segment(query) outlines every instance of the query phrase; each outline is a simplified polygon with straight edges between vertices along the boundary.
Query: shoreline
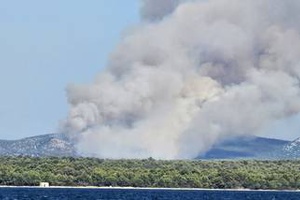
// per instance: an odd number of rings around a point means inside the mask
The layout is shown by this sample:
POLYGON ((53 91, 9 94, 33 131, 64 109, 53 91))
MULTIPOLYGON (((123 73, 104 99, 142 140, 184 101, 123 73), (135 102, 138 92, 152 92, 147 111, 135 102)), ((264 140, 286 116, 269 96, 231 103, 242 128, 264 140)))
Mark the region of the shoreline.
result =
POLYGON ((223 191, 242 192, 300 192, 300 190, 279 190, 265 189, 263 190, 259 189, 257 190, 244 188, 238 189, 220 189, 200 188, 161 188, 141 187, 121 187, 115 186, 117 187, 112 187, 106 186, 108 187, 103 186, 97 187, 99 186, 51 186, 47 187, 35 186, 12 186, 0 185, 0 189, 3 188, 26 188, 31 189, 29 188, 36 189, 95 189, 102 190, 100 189, 106 190, 104 189, 119 190, 169 190, 188 191, 223 191))

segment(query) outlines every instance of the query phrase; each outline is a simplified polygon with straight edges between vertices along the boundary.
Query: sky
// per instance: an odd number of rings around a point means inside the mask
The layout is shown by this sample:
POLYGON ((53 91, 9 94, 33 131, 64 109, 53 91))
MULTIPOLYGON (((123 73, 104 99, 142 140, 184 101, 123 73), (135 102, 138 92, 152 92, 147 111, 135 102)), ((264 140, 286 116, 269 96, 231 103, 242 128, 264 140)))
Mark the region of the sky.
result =
MULTIPOLYGON (((86 83, 92 81, 96 74, 105 67, 109 54, 121 39, 122 33, 139 22, 139 0, 91 0, 87 1, 77 0, 51 0, 46 1, 34 0, 12 0, 0 2, 0 90, 1 94, 0 103, 0 139, 17 139, 37 135, 56 132, 60 121, 67 117, 68 107, 65 91, 68 84, 77 83, 86 83)), ((300 115, 276 122, 262 131, 261 135, 276 138, 292 140, 300 135, 300 115)))
POLYGON ((91 0, 87 1, 77 0, 50 0, 46 1, 34 0, 10 0, 0 2, 0 89, 1 93, 0 104, 0 139, 16 139, 36 135, 56 132, 59 122, 67 115, 68 107, 65 92, 66 86, 71 83, 83 83, 91 81, 97 72, 101 71, 105 65, 109 54, 120 40, 122 33, 128 26, 136 24, 139 19, 139 0, 128 0, 124 1, 116 0, 91 0))

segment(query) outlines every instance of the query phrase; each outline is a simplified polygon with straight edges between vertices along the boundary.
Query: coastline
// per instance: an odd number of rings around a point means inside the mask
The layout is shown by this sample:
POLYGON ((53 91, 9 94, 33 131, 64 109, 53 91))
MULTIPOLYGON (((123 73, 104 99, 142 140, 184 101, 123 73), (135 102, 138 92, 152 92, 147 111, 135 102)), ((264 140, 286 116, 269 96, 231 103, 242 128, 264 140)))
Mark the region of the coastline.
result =
POLYGON ((261 189, 256 190, 244 188, 239 189, 220 189, 200 188, 165 188, 137 187, 115 187, 103 186, 99 187, 95 186, 51 186, 47 187, 35 186, 12 186, 0 185, 0 189, 3 188, 19 188, 38 189, 95 189, 102 190, 100 189, 106 190, 104 189, 119 190, 169 190, 188 191, 223 191, 242 192, 300 192, 300 190, 279 190, 265 189, 261 190, 261 189))

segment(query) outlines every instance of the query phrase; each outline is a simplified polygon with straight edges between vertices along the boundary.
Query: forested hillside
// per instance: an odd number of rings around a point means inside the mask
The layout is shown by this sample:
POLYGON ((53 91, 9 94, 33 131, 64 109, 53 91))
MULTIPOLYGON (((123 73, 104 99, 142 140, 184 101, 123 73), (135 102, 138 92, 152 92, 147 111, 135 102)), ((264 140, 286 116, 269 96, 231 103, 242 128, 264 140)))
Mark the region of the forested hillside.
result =
POLYGON ((142 160, 107 160, 92 158, 42 158, 20 157, 2 157, 0 160, 0 185, 27 185, 29 186, 38 185, 40 181, 48 181, 51 185, 64 186, 122 186, 145 187, 167 187, 200 188, 240 188, 263 189, 300 189, 300 161, 159 161, 151 158, 142 160))

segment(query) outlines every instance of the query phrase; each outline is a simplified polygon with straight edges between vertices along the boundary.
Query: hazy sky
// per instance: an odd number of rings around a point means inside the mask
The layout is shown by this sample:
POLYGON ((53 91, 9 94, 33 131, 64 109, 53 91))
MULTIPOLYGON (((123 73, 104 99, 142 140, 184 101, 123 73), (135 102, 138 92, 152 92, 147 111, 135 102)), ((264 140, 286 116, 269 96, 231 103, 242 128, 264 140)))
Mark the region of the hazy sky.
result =
POLYGON ((9 0, 0 2, 0 66, 1 70, 0 77, 0 89, 1 93, 0 106, 0 139, 11 139, 47 133, 56 131, 58 121, 66 116, 68 108, 65 93, 65 86, 70 83, 81 83, 91 81, 96 73, 105 66, 107 56, 119 40, 122 32, 129 25, 135 24, 138 19, 138 12, 139 4, 138 0, 91 0, 87 1, 77 0, 48 0, 44 1, 36 0, 9 0))
MULTIPOLYGON (((0 104, 0 139, 13 139, 54 132, 57 130, 59 120, 64 119, 68 111, 65 89, 69 83, 83 83, 91 81, 97 73, 104 67, 108 56, 120 39, 123 31, 130 25, 136 24, 139 20, 139 0, 91 0, 87 1, 77 0, 49 0, 45 1, 35 0, 7 0, 0 3, 0 89, 1 93, 0 104)), ((262 135, 279 138, 293 139, 300 135, 299 116, 278 123, 266 128, 262 135)))

